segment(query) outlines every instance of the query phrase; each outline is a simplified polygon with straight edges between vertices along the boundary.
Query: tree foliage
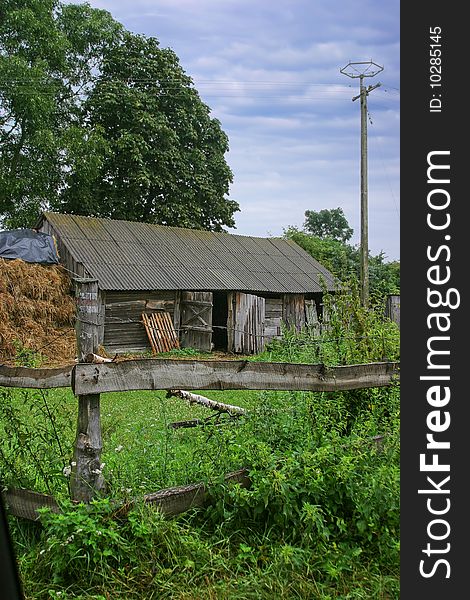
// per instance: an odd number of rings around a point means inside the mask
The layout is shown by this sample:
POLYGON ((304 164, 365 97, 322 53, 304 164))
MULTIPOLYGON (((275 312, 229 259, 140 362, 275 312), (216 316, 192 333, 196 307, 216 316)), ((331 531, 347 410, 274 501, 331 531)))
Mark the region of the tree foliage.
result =
MULTIPOLYGON (((360 253, 358 248, 340 240, 329 237, 319 237, 293 227, 288 227, 284 233, 285 237, 294 241, 328 269, 341 281, 359 278, 360 270, 360 253)), ((384 252, 380 252, 378 255, 374 256, 369 253, 369 282, 371 294, 397 294, 400 290, 400 265, 398 261, 387 262, 384 252)))
POLYGON ((61 193, 65 174, 68 170, 67 157, 69 153, 69 130, 78 119, 82 95, 92 80, 92 73, 100 61, 103 47, 116 39, 121 27, 106 11, 92 9, 87 5, 62 5, 56 0, 6 0, 2 5, 0 17, 0 216, 7 226, 19 227, 33 224, 40 210, 61 193))
POLYGON ((211 118, 209 108, 201 101, 188 76, 183 71, 173 50, 160 48, 157 39, 138 36, 126 32, 120 43, 106 49, 100 74, 83 107, 80 150, 73 158, 65 192, 56 207, 66 212, 85 214, 221 231, 223 225, 234 226, 233 212, 239 208, 234 201, 226 200, 232 175, 223 157, 228 150, 228 139, 217 120, 211 118))
POLYGON ((54 0, 4 0, 0 8, 0 218, 7 227, 32 226, 40 210, 50 206, 55 210, 219 230, 223 225, 232 226, 237 203, 226 198, 232 174, 223 156, 228 150, 228 140, 218 121, 210 117, 210 109, 203 103, 172 50, 160 48, 157 40, 129 33, 105 11, 92 8, 87 4, 67 4, 54 0))
POLYGON ((309 210, 305 211, 305 217, 304 230, 309 233, 320 238, 329 238, 343 242, 347 242, 353 235, 353 229, 349 225, 342 208, 339 207, 335 209, 323 209, 318 212, 309 210))
POLYGON ((0 202, 2 215, 13 218, 21 212, 27 221, 47 197, 58 188, 57 170, 49 170, 48 165, 54 164, 58 158, 58 150, 54 137, 57 127, 57 111, 60 89, 52 74, 62 67, 54 56, 54 48, 59 51, 60 43, 51 13, 56 4, 53 0, 21 2, 6 0, 0 9, 0 202))

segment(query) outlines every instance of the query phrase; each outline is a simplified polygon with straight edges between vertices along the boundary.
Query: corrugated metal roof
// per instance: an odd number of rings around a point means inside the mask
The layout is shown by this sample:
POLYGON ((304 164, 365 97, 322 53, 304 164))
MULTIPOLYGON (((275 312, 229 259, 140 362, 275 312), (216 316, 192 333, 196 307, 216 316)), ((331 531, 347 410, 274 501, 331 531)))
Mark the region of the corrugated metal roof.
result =
POLYGON ((334 278, 327 270, 294 242, 278 238, 261 238, 178 228, 151 224, 53 213, 48 212, 43 215, 76 261, 82 263, 91 276, 98 279, 100 287, 105 290, 239 290, 249 292, 294 293, 314 293, 322 290, 320 276, 324 277, 329 290, 334 290, 334 278))

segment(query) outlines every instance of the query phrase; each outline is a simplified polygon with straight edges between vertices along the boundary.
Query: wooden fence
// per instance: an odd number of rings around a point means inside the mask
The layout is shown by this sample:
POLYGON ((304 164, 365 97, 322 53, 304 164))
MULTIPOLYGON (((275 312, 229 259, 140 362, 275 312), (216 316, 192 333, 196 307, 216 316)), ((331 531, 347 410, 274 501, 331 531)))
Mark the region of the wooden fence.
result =
MULTIPOLYGON (((106 492, 100 468, 102 447, 100 417, 100 393, 136 390, 237 390, 341 391, 362 388, 389 386, 399 379, 399 362, 384 362, 333 367, 321 365, 244 361, 154 359, 111 362, 101 364, 87 363, 97 351, 98 305, 97 281, 82 280, 77 283, 77 342, 79 363, 71 367, 52 369, 40 369, 0 366, 0 386, 6 387, 48 389, 62 387, 71 387, 78 400, 78 416, 71 482, 72 501, 89 502, 93 497, 106 492)), ((173 514, 205 502, 206 491, 203 483, 147 494, 144 499, 157 505, 166 513, 173 514)), ((20 516, 37 519, 36 508, 46 505, 55 508, 54 498, 25 490, 9 490, 4 495, 11 512, 20 516)), ((241 470, 225 476, 227 480, 247 485, 247 471, 241 470)))
POLYGON ((140 390, 167 390, 171 389, 216 390, 338 391, 387 386, 399 379, 399 362, 382 362, 331 367, 320 364, 308 364, 227 360, 189 360, 156 358, 97 364, 81 363, 71 367, 59 368, 36 368, 0 366, 0 387, 40 389, 66 388, 70 387, 76 396, 109 392, 140 390))
POLYGON ((386 317, 395 322, 400 327, 400 295, 389 294, 387 297, 387 300, 385 308, 385 313, 386 317))

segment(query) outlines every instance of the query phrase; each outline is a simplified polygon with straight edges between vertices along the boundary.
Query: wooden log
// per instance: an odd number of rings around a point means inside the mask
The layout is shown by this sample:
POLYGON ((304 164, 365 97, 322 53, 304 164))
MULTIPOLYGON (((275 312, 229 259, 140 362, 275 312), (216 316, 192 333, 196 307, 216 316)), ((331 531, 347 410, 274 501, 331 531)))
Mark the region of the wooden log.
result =
MULTIPOLYGON (((106 488, 102 470, 101 458, 102 446, 100 415, 100 394, 95 392, 89 394, 80 394, 78 398, 78 408, 77 431, 74 450, 74 457, 72 462, 71 487, 72 500, 80 502, 89 502, 95 497, 103 494, 106 488)), ((97 280, 76 280, 77 288, 77 349, 79 361, 86 361, 88 356, 96 354, 98 347, 99 312, 98 303, 98 284, 97 280)), ((96 368, 101 365, 92 365, 96 368)))
POLYGON ((86 361, 87 363, 100 364, 113 362, 114 359, 107 358, 93 353, 89 353, 86 357, 86 361))
POLYGON ((210 399, 200 395, 183 390, 169 390, 166 397, 179 397, 186 400, 191 404, 196 403, 212 410, 220 412, 228 413, 232 415, 244 415, 247 411, 240 407, 219 402, 210 399))
MULTIPOLYGON (((208 500, 208 487, 203 483, 198 483, 161 490, 155 493, 147 494, 143 497, 145 502, 157 508, 167 516, 173 516, 184 512, 192 508, 207 506, 208 500)), ((238 484, 243 487, 249 487, 250 483, 247 469, 242 469, 226 474, 223 481, 228 484, 238 484)), ((132 506, 133 501, 123 506, 120 512, 126 514, 132 506)))
POLYGON ((191 428, 203 425, 205 424, 205 421, 200 419, 192 419, 188 420, 180 421, 170 423, 169 422, 168 427, 173 429, 186 428, 191 428))
POLYGON ((388 386, 399 380, 399 362, 389 362, 330 367, 323 365, 280 363, 268 363, 248 361, 176 360, 172 359, 144 359, 97 365, 79 364, 75 366, 72 381, 72 389, 76 395, 98 393, 137 390, 165 390, 172 389, 203 390, 225 390, 232 389, 265 390, 329 391, 340 391, 363 388, 388 386))
POLYGON ((41 389, 46 389, 70 387, 71 385, 73 365, 59 368, 40 368, 12 367, 4 365, 0 365, 0 386, 7 387, 11 387, 41 389))
POLYGON ((37 509, 47 507, 56 513, 61 512, 56 501, 52 496, 20 488, 10 488, 2 493, 6 509, 9 513, 15 516, 35 521, 39 518, 39 514, 37 513, 37 509))

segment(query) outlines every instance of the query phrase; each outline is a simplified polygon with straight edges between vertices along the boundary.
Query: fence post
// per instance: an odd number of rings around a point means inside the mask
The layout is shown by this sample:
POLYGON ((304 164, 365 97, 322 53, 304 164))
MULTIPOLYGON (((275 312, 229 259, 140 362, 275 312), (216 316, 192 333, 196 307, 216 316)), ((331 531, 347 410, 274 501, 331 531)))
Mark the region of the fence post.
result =
POLYGON ((400 327, 400 295, 394 294, 387 294, 387 300, 385 310, 385 316, 396 323, 400 327))
MULTIPOLYGON (((105 489, 105 482, 102 474, 101 459, 102 445, 100 415, 100 394, 78 395, 78 410, 77 429, 72 466, 71 481, 71 491, 72 499, 76 501, 89 502, 93 498, 104 493, 105 489)), ((76 279, 76 300, 77 304, 76 327, 76 334, 78 362, 87 362, 86 358, 88 354, 97 352, 99 340, 99 321, 100 313, 98 287, 98 280, 88 279, 76 279)))

